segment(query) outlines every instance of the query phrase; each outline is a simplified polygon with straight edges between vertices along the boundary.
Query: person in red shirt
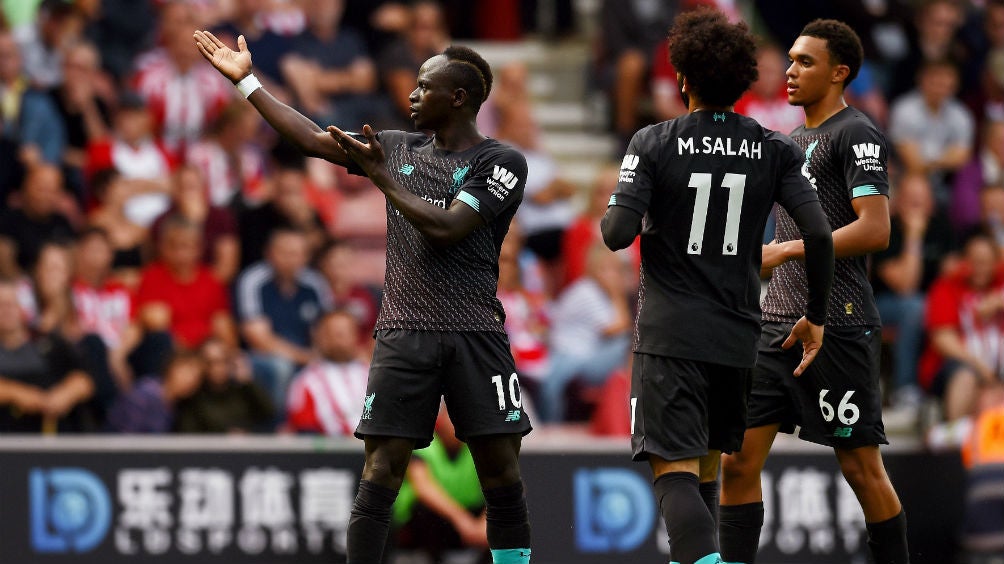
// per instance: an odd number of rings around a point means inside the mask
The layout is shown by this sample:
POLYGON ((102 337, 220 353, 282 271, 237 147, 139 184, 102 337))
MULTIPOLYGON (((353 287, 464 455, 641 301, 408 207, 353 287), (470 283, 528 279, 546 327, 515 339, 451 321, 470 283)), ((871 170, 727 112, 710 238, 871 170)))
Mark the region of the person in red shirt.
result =
POLYGON ((158 249, 160 258, 143 270, 135 302, 135 320, 144 331, 169 331, 176 344, 184 348, 194 348, 211 335, 234 347, 237 343, 236 333, 225 288, 200 261, 202 250, 202 237, 200 227, 181 217, 171 217, 164 221, 158 249))
POLYGON ((786 134, 790 133, 797 127, 803 124, 805 118, 803 108, 788 103, 785 69, 786 56, 776 44, 764 43, 757 50, 757 62, 759 77, 735 105, 734 112, 753 118, 766 128, 786 134))
POLYGON ((943 397, 945 418, 949 421, 974 414, 981 393, 988 389, 999 389, 1004 383, 1004 269, 1000 259, 1000 252, 992 238, 984 234, 976 234, 965 244, 963 264, 954 271, 939 278, 928 293, 926 324, 930 342, 920 363, 920 381, 930 392, 943 397))
MULTIPOLYGON (((606 212, 610 198, 617 183, 617 176, 619 172, 618 168, 606 167, 598 174, 591 190, 587 206, 583 213, 573 222, 565 232, 562 244, 562 253, 565 259, 565 276, 563 289, 585 274, 588 250, 597 242, 601 241, 600 220, 606 212)), ((629 257, 634 267, 634 275, 637 275, 640 264, 640 245, 637 239, 630 247, 618 253, 629 257)))
POLYGON ((359 344, 359 324, 354 314, 347 310, 337 310, 326 314, 316 322, 313 331, 314 350, 317 356, 298 373, 290 384, 287 400, 287 421, 284 427, 288 430, 303 433, 317 433, 333 436, 351 436, 363 411, 369 365, 365 359, 368 355, 359 344))

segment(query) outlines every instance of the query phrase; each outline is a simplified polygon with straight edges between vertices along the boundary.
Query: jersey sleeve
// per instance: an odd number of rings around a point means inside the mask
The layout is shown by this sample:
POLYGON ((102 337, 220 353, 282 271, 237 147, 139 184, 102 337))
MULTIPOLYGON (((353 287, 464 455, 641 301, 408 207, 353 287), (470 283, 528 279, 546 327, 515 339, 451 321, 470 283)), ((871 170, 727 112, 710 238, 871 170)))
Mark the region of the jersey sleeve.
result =
POLYGON ((488 154, 484 160, 477 165, 474 172, 460 188, 455 198, 474 209, 486 223, 490 223, 507 209, 518 206, 523 197, 527 173, 527 165, 524 156, 513 148, 506 149, 488 154))
POLYGON ((876 129, 868 124, 858 122, 847 128, 839 142, 844 145, 839 148, 844 156, 843 168, 846 183, 851 199, 865 196, 880 195, 888 196, 889 190, 887 167, 888 149, 884 136, 876 129))
POLYGON ((802 167, 804 163, 804 153, 794 142, 787 138, 781 138, 778 175, 779 179, 775 194, 775 199, 790 215, 793 210, 805 203, 818 200, 818 195, 806 177, 802 173, 802 167))
POLYGON ((635 133, 629 145, 620 167, 618 183, 608 205, 626 207, 644 216, 648 209, 655 179, 656 163, 658 159, 657 146, 649 140, 651 128, 647 127, 635 133))

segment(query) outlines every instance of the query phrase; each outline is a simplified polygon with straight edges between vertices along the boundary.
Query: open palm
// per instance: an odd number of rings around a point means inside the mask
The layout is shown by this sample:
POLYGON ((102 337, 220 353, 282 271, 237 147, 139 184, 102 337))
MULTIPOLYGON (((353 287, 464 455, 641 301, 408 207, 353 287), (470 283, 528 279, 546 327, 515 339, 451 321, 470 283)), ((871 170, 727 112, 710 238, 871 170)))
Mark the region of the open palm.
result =
POLYGON ((201 53, 219 72, 235 83, 250 74, 252 66, 251 55, 243 35, 238 37, 238 52, 231 49, 211 33, 207 31, 196 31, 193 36, 197 47, 201 53))

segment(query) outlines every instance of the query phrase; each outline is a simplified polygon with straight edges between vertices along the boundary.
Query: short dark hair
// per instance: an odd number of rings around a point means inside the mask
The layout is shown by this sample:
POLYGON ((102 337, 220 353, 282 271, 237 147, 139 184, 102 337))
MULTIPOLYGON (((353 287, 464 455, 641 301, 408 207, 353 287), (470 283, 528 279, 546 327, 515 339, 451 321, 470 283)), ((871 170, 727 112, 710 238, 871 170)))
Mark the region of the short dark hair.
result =
POLYGON ((479 54, 469 47, 452 45, 443 52, 448 62, 445 70, 455 85, 466 90, 472 103, 473 109, 477 112, 490 93, 493 82, 493 75, 489 64, 479 54))
POLYGON ((849 66, 849 73, 843 84, 845 89, 857 76, 863 63, 864 55, 862 44, 858 35, 850 26, 843 22, 831 19, 816 19, 805 26, 799 35, 813 37, 826 41, 828 54, 833 64, 849 66))
POLYGON ((678 72, 686 78, 688 86, 702 102, 714 106, 732 106, 758 77, 756 58, 756 42, 747 25, 743 21, 732 25, 721 11, 711 8, 700 8, 679 14, 675 20, 668 37, 671 62, 678 72))

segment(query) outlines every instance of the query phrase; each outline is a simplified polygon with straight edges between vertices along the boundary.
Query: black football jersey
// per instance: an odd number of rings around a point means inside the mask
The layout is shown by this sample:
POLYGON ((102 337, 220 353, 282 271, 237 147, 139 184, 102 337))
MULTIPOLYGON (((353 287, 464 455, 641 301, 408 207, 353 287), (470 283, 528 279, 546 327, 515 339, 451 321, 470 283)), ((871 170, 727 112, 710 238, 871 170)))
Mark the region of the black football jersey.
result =
POLYGON ((754 364, 760 331, 759 276, 762 238, 766 221, 775 201, 790 210, 818 199, 802 173, 803 153, 788 137, 763 128, 753 119, 730 112, 701 111, 642 129, 633 137, 622 163, 618 185, 609 205, 625 206, 643 215, 641 242, 642 261, 639 310, 636 322, 634 351, 749 368, 754 364))
MULTIPOLYGON (((432 137, 422 134, 388 130, 377 134, 387 159, 387 167, 394 179, 408 191, 439 207, 449 208, 456 198, 480 213, 485 223, 458 243, 447 247, 435 247, 387 201, 387 250, 384 296, 376 325, 376 330, 392 328, 439 331, 503 331, 504 311, 497 297, 498 261, 501 244, 523 196, 527 167, 523 154, 491 138, 460 153, 435 148, 432 137)), ((361 169, 351 166, 349 172, 361 175, 361 169)))
MULTIPOLYGON (((804 151, 805 163, 801 171, 817 191, 822 208, 834 231, 856 220, 858 216, 852 206, 852 200, 859 197, 880 195, 887 198, 889 189, 886 165, 888 152, 885 137, 864 114, 848 106, 816 128, 810 129, 801 126, 792 132, 792 138, 804 151)), ((866 256, 835 259, 833 282, 827 315, 827 326, 873 326, 881 323, 867 275, 866 256)), ((802 315, 807 299, 807 285, 804 265, 797 261, 790 261, 774 269, 763 304, 764 320, 781 322, 794 322, 802 315)), ((776 240, 780 242, 801 238, 798 228, 788 214, 780 209, 777 214, 776 240)))

